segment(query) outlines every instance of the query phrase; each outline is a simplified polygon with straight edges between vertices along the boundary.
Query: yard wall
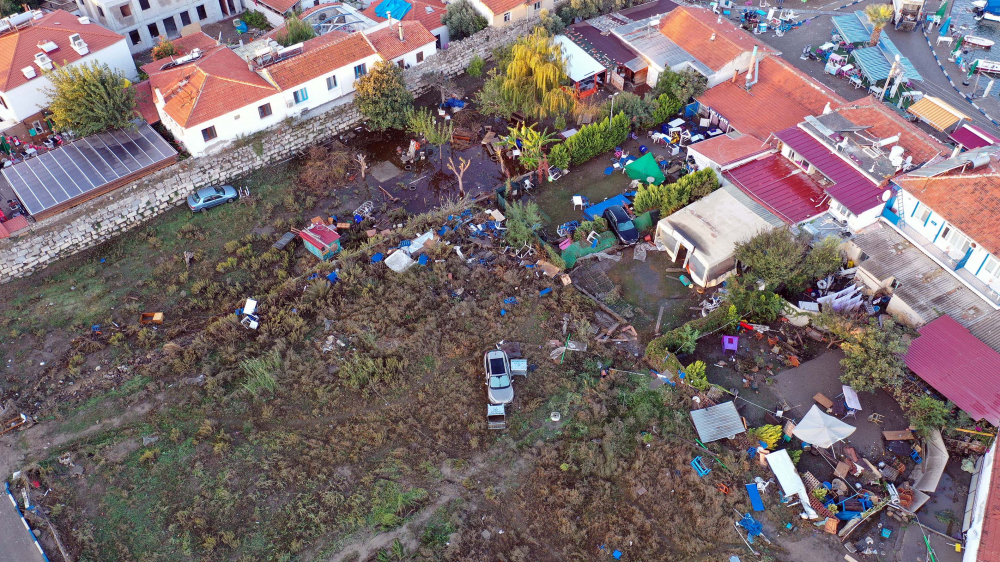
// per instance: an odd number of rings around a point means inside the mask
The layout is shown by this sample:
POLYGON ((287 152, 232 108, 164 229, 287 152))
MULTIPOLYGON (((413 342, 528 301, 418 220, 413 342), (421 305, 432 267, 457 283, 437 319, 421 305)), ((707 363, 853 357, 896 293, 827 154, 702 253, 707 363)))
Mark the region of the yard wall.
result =
MULTIPOLYGON (((251 172, 280 162, 301 153, 311 146, 325 142, 362 123, 362 116, 350 105, 341 105, 320 114, 311 114, 306 118, 294 121, 286 120, 268 129, 237 141, 215 154, 185 160, 55 216, 37 222, 21 235, 0 241, 0 284, 31 274, 58 260, 93 247, 135 227, 170 209, 183 204, 190 193, 203 186, 232 183, 251 172)), ((486 60, 494 49, 528 33, 537 20, 531 18, 502 28, 487 28, 470 38, 450 43, 449 48, 430 57, 421 65, 408 69, 404 75, 408 86, 416 96, 428 91, 437 79, 438 73, 454 76, 463 72, 475 54, 486 60)))

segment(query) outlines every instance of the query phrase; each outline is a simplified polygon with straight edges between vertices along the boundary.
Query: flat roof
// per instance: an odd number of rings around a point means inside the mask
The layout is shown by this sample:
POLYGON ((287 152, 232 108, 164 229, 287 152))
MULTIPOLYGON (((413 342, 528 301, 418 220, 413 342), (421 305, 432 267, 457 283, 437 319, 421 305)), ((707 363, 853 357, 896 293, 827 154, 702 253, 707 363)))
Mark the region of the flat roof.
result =
POLYGON ((2 170, 3 175, 30 215, 41 217, 55 213, 107 192, 135 178, 175 160, 177 152, 145 122, 140 120, 135 130, 111 130, 79 139, 2 170))
POLYGON ((761 232, 772 230, 776 226, 760 216, 757 211, 747 206, 727 189, 721 188, 659 221, 658 225, 663 225, 675 232, 679 233, 696 246, 697 253, 709 268, 730 258, 734 254, 736 244, 746 240, 761 232))
POLYGON ((568 37, 564 35, 558 35, 554 38, 554 42, 560 46, 567 63, 567 75, 575 82, 580 82, 589 78, 606 70, 603 64, 602 64, 576 44, 568 37))

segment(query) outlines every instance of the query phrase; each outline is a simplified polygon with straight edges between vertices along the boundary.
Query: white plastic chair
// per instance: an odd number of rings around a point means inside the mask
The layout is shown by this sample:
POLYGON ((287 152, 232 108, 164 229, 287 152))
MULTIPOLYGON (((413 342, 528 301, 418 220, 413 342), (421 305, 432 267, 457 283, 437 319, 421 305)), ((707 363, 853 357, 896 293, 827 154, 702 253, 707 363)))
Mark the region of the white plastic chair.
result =
POLYGON ((572 199, 574 211, 578 206, 581 210, 585 208, 583 197, 579 195, 573 195, 572 199))

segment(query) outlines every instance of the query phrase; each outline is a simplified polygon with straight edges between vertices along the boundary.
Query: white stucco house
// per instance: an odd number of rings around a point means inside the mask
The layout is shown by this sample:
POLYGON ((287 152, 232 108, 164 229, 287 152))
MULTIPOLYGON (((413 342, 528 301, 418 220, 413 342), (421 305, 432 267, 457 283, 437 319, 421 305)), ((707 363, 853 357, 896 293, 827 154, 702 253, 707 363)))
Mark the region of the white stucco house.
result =
POLYGON ((22 122, 34 130, 47 131, 48 127, 39 112, 49 103, 45 92, 52 84, 44 74, 55 66, 101 63, 121 72, 128 78, 134 80, 138 74, 124 36, 99 26, 85 17, 78 17, 61 10, 45 14, 40 11, 18 14, 0 21, 0 131, 4 131, 22 122))
POLYGON ((133 53, 150 49, 158 43, 161 38, 175 39, 181 36, 181 30, 186 26, 198 24, 202 25, 217 22, 243 12, 245 7, 242 0, 75 0, 80 12, 109 29, 127 37, 129 46, 133 53))
POLYGON ((545 9, 551 11, 554 7, 554 0, 469 0, 473 7, 484 16, 489 26, 502 27, 517 21, 539 16, 541 10, 545 9))

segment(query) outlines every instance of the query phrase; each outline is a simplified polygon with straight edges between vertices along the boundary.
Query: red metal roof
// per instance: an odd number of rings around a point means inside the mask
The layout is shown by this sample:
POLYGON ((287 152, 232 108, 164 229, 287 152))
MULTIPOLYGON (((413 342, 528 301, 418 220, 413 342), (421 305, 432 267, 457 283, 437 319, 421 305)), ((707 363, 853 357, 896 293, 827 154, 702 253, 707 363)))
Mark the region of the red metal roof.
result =
POLYGON ((824 197, 822 188, 807 174, 780 155, 775 154, 748 163, 723 173, 735 185, 788 224, 796 224, 819 214, 826 209, 822 204, 824 197))
POLYGON ((340 236, 336 231, 323 224, 312 224, 298 233, 305 243, 306 242, 320 250, 324 250, 339 240, 340 236))
MULTIPOLYGON (((994 457, 991 471, 989 493, 986 505, 979 546, 976 555, 976 562, 997 562, 1000 558, 1000 484, 1000 462, 994 457)), ((994 455, 998 454, 996 448, 998 444, 994 443, 994 455)))
POLYGON ((860 214, 881 204, 882 191, 876 184, 834 153, 825 145, 798 127, 792 127, 773 134, 800 155, 834 183, 825 189, 829 195, 845 206, 854 214, 860 214))
POLYGON ((957 143, 962 145, 966 150, 970 150, 1000 143, 1000 139, 973 125, 968 124, 964 124, 951 134, 950 138, 957 143))
POLYGON ((949 315, 943 315, 919 329, 920 336, 911 343, 905 361, 907 367, 943 395, 976 420, 984 419, 995 426, 1000 424, 1000 354, 972 335, 949 315))

